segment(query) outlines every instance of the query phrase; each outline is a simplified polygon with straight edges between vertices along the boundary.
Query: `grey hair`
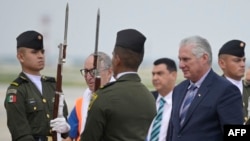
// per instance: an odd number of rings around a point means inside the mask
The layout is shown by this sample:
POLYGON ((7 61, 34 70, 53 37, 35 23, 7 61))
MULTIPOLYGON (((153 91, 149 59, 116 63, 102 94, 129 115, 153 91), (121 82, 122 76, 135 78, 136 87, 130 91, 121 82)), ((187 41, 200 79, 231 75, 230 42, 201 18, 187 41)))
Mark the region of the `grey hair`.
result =
POLYGON ((200 36, 191 36, 186 38, 181 41, 180 46, 186 45, 189 44, 193 44, 194 46, 193 50, 192 48, 192 53, 198 58, 200 58, 204 53, 208 55, 209 58, 208 63, 210 66, 212 63, 212 54, 211 47, 208 41, 204 38, 200 36))
MULTIPOLYGON (((97 51, 98 59, 98 63, 103 65, 103 68, 106 69, 107 69, 112 67, 112 62, 110 56, 103 52, 99 51, 98 53, 97 51)), ((96 54, 93 53, 91 54, 90 55, 90 56, 94 56, 96 54)))

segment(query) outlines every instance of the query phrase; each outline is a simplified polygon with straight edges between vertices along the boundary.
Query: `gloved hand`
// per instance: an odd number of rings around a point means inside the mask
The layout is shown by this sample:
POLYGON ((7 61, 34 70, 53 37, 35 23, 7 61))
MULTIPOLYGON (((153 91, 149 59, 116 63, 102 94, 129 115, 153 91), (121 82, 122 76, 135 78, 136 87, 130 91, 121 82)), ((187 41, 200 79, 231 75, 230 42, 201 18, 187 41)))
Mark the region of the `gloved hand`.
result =
POLYGON ((64 117, 58 117, 50 121, 50 126, 52 129, 52 130, 57 132, 58 133, 65 133, 69 131, 70 130, 70 126, 67 122, 64 117))

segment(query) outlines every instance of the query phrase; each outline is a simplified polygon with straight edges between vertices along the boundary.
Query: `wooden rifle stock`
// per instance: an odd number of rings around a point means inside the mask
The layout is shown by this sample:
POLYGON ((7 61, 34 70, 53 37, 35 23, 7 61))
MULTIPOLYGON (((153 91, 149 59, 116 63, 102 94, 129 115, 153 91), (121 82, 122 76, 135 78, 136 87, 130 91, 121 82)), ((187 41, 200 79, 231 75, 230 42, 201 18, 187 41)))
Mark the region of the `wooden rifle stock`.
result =
MULTIPOLYGON (((61 109, 59 108, 60 96, 61 95, 63 94, 62 89, 62 75, 63 63, 65 63, 66 56, 67 40, 68 21, 68 3, 66 7, 65 22, 64 39, 64 43, 59 45, 58 47, 59 49, 59 55, 57 68, 56 83, 56 89, 54 101, 53 118, 54 119, 58 117, 58 113, 64 114, 63 113, 63 109, 61 109)), ((55 131, 52 131, 52 140, 54 141, 58 141, 58 134, 61 135, 55 131)))
MULTIPOLYGON (((57 66, 57 70, 56 85, 56 89, 54 101, 53 117, 53 119, 54 119, 58 117, 59 108, 60 94, 62 94, 62 64, 60 62, 62 61, 60 61, 57 66)), ((57 133, 56 131, 52 131, 52 140, 54 141, 58 141, 57 137, 57 133)), ((60 51, 61 53, 61 48, 60 51)), ((59 58, 60 60, 60 57, 59 58)))

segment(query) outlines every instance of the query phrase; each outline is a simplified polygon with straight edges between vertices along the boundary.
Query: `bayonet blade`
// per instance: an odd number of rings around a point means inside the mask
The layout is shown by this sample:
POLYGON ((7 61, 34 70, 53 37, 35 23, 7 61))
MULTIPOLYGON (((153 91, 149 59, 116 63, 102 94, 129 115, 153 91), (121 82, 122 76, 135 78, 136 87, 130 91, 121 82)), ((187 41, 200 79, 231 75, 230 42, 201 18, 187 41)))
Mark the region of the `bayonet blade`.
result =
POLYGON ((98 48, 99 32, 100 18, 100 10, 98 7, 97 18, 96 28, 96 32, 95 45, 95 54, 97 54, 98 48))
POLYGON ((64 45, 67 45, 67 39, 68 25, 68 20, 69 14, 68 16, 69 10, 69 6, 67 2, 66 9, 65 18, 65 22, 64 35, 64 45))

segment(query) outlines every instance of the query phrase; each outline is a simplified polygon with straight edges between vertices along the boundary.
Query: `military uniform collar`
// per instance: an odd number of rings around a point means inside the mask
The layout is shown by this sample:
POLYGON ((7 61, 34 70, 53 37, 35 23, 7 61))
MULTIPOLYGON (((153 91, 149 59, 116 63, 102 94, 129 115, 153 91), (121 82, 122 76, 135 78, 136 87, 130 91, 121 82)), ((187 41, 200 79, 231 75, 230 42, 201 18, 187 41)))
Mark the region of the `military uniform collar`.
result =
POLYGON ((128 72, 124 72, 117 74, 116 79, 118 79, 122 76, 126 74, 137 74, 137 72, 133 72, 132 71, 128 72))

